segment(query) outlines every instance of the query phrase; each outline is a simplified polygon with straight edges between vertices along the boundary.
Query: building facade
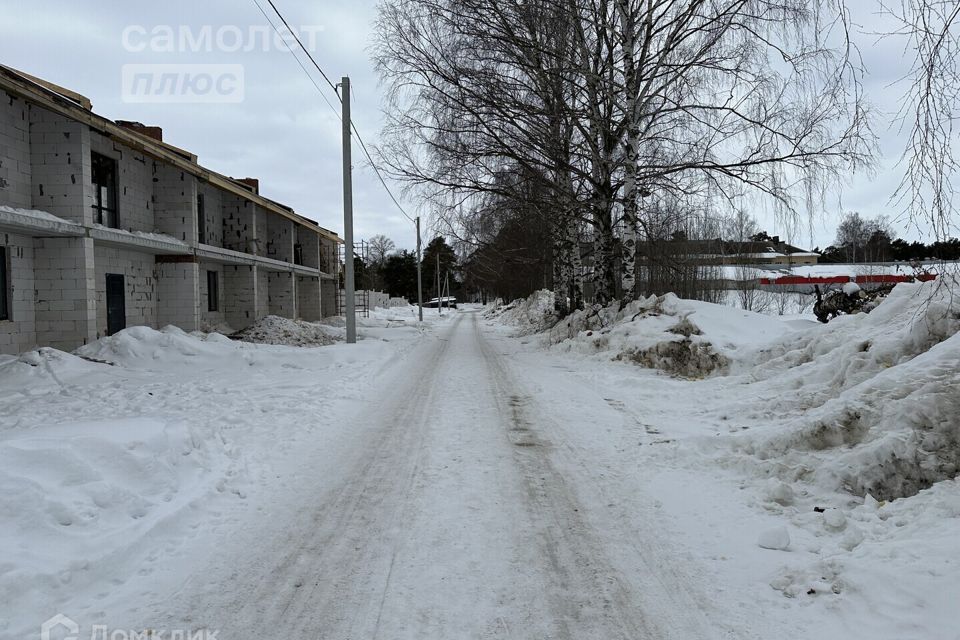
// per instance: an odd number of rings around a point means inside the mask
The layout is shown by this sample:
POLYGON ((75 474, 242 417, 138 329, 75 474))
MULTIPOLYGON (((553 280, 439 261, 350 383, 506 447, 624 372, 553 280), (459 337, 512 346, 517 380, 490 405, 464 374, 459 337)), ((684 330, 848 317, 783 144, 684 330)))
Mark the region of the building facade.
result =
POLYGON ((187 331, 222 328, 242 329, 269 314, 315 321, 335 313, 338 236, 288 208, 261 196, 257 180, 229 178, 201 166, 194 155, 163 142, 159 128, 98 117, 85 97, 13 70, 0 66, 0 353, 17 353, 40 345, 69 350, 132 325, 158 327, 173 324, 187 331))

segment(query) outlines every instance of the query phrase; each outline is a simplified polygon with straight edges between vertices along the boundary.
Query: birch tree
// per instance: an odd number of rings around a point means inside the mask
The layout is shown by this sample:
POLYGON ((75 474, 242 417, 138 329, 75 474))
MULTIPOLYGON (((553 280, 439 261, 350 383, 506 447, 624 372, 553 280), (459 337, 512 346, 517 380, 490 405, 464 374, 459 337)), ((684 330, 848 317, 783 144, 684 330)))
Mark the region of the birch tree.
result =
POLYGON ((577 277, 582 228, 593 243, 593 289, 596 303, 606 304, 619 295, 627 299, 641 293, 636 281, 636 247, 646 225, 639 203, 644 194, 681 203, 707 191, 731 202, 749 192, 766 196, 789 216, 814 207, 816 193, 830 179, 866 164, 871 142, 861 102, 856 68, 848 57, 845 10, 818 0, 384 0, 377 27, 376 64, 390 91, 381 156, 393 175, 406 181, 440 212, 478 212, 483 193, 512 198, 522 191, 504 188, 496 176, 516 170, 543 183, 535 211, 547 218, 554 248, 553 283, 560 315, 579 305, 577 277), (619 278, 614 270, 619 227, 622 271, 619 278))

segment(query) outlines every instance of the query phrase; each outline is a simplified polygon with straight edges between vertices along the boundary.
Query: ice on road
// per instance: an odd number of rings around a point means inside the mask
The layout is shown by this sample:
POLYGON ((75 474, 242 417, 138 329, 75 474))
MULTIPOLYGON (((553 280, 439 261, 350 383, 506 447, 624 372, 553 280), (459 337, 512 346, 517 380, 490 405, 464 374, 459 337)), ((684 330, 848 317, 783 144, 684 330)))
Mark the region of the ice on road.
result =
POLYGON ((466 312, 409 352, 375 388, 362 390, 366 404, 350 426, 349 444, 341 444, 332 464, 307 465, 287 486, 266 489, 257 516, 236 527, 171 597, 160 600, 130 623, 166 628, 219 629, 219 638, 297 638, 352 639, 451 638, 692 639, 722 636, 709 622, 711 603, 652 519, 644 523, 614 507, 617 475, 589 462, 584 451, 559 428, 564 405, 597 403, 609 409, 602 397, 575 384, 533 386, 502 351, 507 339, 485 333, 475 313, 466 312))

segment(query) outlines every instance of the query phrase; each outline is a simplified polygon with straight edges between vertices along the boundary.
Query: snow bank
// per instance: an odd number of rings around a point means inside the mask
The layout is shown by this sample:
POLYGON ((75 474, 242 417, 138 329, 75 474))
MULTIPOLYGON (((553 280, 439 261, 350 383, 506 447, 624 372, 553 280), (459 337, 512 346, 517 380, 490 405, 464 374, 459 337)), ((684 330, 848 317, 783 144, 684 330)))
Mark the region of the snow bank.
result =
POLYGON ((44 425, 0 439, 0 548, 16 553, 16 562, 0 566, 0 601, 12 602, 26 591, 41 595, 56 585, 70 584, 76 572, 84 572, 86 580, 96 577, 88 569, 98 564, 119 563, 138 553, 139 544, 158 527, 172 528, 177 513, 212 489, 224 490, 235 473, 232 457, 222 441, 176 421, 139 417, 90 422, 78 421, 44 425))
POLYGON ((771 317, 710 303, 680 299, 671 294, 634 301, 621 308, 617 304, 607 307, 595 306, 572 314, 551 328, 546 334, 548 342, 560 350, 595 355, 634 363, 685 378, 700 378, 725 368, 745 350, 752 349, 789 331, 789 326, 771 317))
MULTIPOLYGON (((136 338, 137 330, 84 346, 85 358, 47 348, 0 360, 0 405, 6 418, 0 425, 0 598, 16 610, 45 611, 54 592, 69 592, 109 578, 119 566, 136 567, 141 573, 152 571, 157 558, 148 552, 161 540, 173 545, 187 536, 184 519, 198 499, 225 494, 244 495, 244 467, 222 433, 222 425, 187 418, 188 404, 178 413, 167 410, 143 411, 145 401, 163 401, 149 390, 153 373, 145 377, 121 365, 91 361, 94 355, 135 362, 152 362, 142 343, 167 344, 169 349, 182 355, 185 344, 204 342, 180 332, 150 332, 146 340, 136 338)), ((180 363, 171 369, 183 372, 180 363)))
POLYGON ((186 333, 176 328, 132 327, 68 353, 46 347, 16 356, 0 356, 0 549, 0 598, 8 615, 0 615, 0 637, 26 637, 54 612, 88 611, 142 593, 177 574, 180 553, 221 527, 233 526, 249 508, 247 496, 275 480, 286 464, 308 464, 304 453, 325 446, 327 434, 347 423, 371 377, 388 362, 402 355, 422 334, 415 327, 372 329, 378 339, 314 350, 234 341, 220 334, 186 333))
POLYGON ((735 637, 848 638, 954 638, 960 583, 956 569, 960 545, 960 284, 946 277, 939 282, 899 284, 871 313, 842 316, 825 325, 799 318, 778 318, 669 297, 635 302, 626 309, 592 309, 567 318, 541 337, 540 345, 567 355, 548 359, 528 347, 517 356, 549 404, 558 404, 557 425, 583 449, 609 456, 607 477, 637 478, 615 496, 651 494, 657 498, 649 512, 640 500, 637 521, 653 519, 702 565, 696 573, 715 586, 716 601, 766 630, 748 634, 732 623, 735 637), (608 361, 622 354, 639 354, 647 367, 664 343, 684 343, 727 359, 726 374, 691 380, 676 377, 637 375, 608 361), (575 395, 580 385, 601 396, 607 407, 575 395), (553 375, 560 393, 538 378, 553 375), (567 426, 559 416, 574 416, 567 426))
POLYGON ((496 306, 485 313, 486 317, 497 320, 503 324, 517 328, 517 335, 527 335, 541 332, 552 326, 556 320, 554 313, 554 292, 544 289, 536 292, 525 298, 517 299, 504 306, 496 306))
POLYGON ((826 490, 840 490, 885 500, 911 496, 941 480, 955 477, 960 467, 960 339, 960 303, 954 301, 954 287, 929 284, 900 284, 872 313, 841 317, 827 327, 793 336, 758 356, 752 377, 774 379, 789 392, 771 402, 770 410, 796 415, 737 443, 740 448, 767 462, 771 472, 792 480, 805 479, 826 490))
POLYGON ((331 345, 335 340, 321 324, 290 319, 272 315, 268 315, 247 328, 235 333, 232 337, 243 341, 264 344, 309 347, 331 345))
MULTIPOLYGON (((145 326, 132 327, 78 348, 75 353, 84 358, 114 364, 121 363, 128 366, 146 366, 150 364, 177 365, 189 365, 203 361, 205 356, 209 357, 219 354, 222 350, 217 344, 231 341, 221 334, 189 334, 170 324, 159 331, 145 326)), ((23 358, 29 358, 31 354, 24 354, 23 358)))

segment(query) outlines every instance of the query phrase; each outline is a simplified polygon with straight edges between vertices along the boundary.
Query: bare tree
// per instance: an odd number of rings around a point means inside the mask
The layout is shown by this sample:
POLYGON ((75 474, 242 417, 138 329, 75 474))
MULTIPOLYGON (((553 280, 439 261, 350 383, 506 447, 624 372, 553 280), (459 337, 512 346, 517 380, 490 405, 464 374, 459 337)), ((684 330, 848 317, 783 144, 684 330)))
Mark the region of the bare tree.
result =
POLYGON ((375 266, 382 266, 387 258, 396 248, 395 243, 389 238, 381 234, 371 237, 368 241, 368 252, 370 263, 375 266))
POLYGON ((546 218, 555 249, 553 279, 561 314, 568 299, 577 307, 577 262, 584 239, 592 240, 594 300, 600 304, 638 294, 636 244, 647 228, 655 200, 682 203, 686 209, 706 192, 732 201, 748 190, 771 197, 782 211, 795 215, 832 176, 854 170, 866 161, 870 145, 854 67, 845 48, 846 12, 820 0, 532 0, 520 3, 497 0, 384 0, 377 26, 377 66, 389 89, 388 119, 380 152, 391 172, 418 190, 437 210, 475 215, 482 210, 484 193, 515 199, 525 192, 499 180, 505 170, 541 183, 536 211, 546 218), (640 199, 649 194, 654 196, 641 212, 640 199), (622 267, 622 278, 616 275, 617 253, 622 267))
POLYGON ((733 214, 724 218, 721 222, 724 242, 720 244, 725 256, 733 265, 734 284, 737 297, 743 309, 748 310, 753 310, 757 307, 759 291, 756 270, 752 265, 753 261, 751 256, 753 239, 760 231, 757 221, 743 209, 737 209, 733 214))
POLYGON ((864 218, 857 212, 848 212, 842 218, 837 230, 835 245, 844 250, 849 262, 873 262, 883 260, 889 248, 891 237, 890 225, 888 219, 882 216, 871 219, 864 218))
POLYGON ((960 52, 960 3, 956 0, 902 0, 898 3, 880 0, 881 11, 894 17, 901 25, 894 35, 906 36, 905 51, 913 52, 911 80, 898 118, 909 130, 909 140, 901 159, 907 170, 893 197, 909 214, 914 223, 927 225, 936 240, 945 240, 955 234, 957 229, 955 187, 959 165, 954 150, 956 107, 960 91, 960 68, 957 63, 960 52))

